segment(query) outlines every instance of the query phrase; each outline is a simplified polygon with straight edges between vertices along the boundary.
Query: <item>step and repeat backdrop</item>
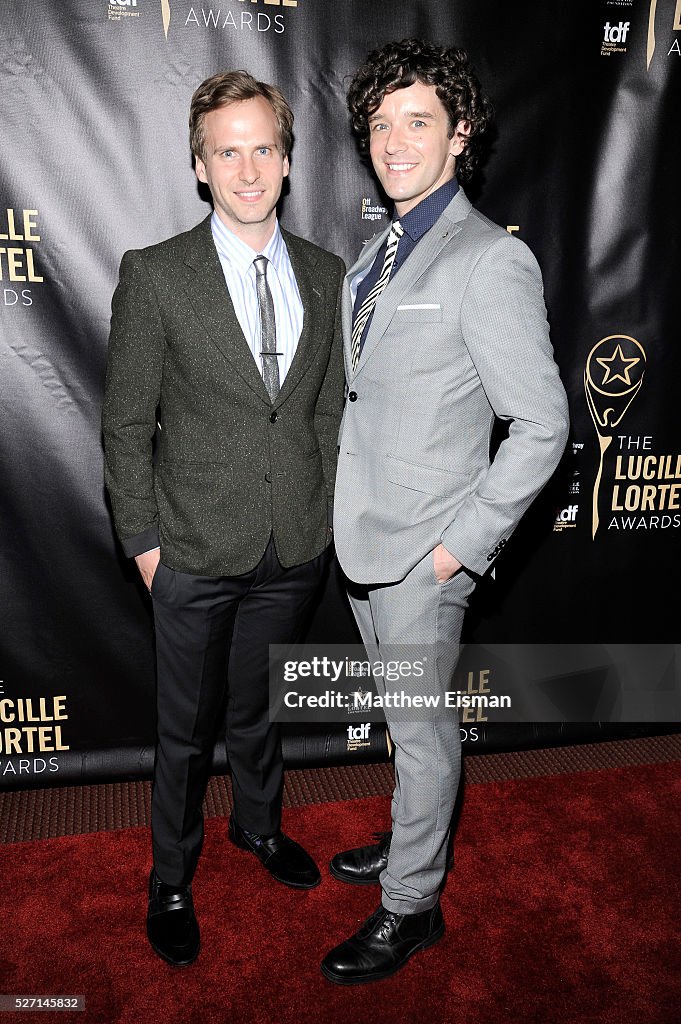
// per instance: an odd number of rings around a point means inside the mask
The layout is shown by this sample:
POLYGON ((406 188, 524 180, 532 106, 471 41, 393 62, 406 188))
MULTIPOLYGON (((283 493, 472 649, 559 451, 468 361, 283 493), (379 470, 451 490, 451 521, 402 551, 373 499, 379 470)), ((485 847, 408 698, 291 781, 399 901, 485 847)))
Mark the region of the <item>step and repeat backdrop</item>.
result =
MULTIPOLYGON (((497 111, 492 151, 468 194, 483 212, 529 244, 542 265, 555 352, 570 399, 573 430, 563 463, 497 563, 495 580, 482 580, 470 610, 466 635, 482 652, 462 684, 474 693, 490 681, 485 644, 673 644, 679 624, 678 574, 681 530, 681 347, 679 343, 679 69, 681 65, 681 3, 674 0, 586 0, 509 3, 504 0, 81 0, 3 0, 0 19, 3 144, 0 148, 0 504, 1 528, 0 781, 11 787, 149 774, 154 745, 154 669, 149 598, 115 542, 103 482, 100 418, 111 298, 122 253, 190 228, 209 212, 193 173, 186 126, 191 94, 201 80, 219 69, 242 68, 282 88, 295 112, 295 142, 281 216, 283 225, 354 262, 362 243, 387 223, 386 202, 350 134, 344 97, 353 72, 368 50, 387 41, 414 35, 466 47, 497 111)), ((386 757, 386 733, 359 713, 344 723, 285 726, 285 751, 290 764, 386 757)), ((478 708, 461 716, 467 748, 592 736, 605 718, 580 726, 542 721, 495 727, 478 708)), ((338 570, 334 565, 307 637, 314 644, 357 642, 338 570)), ((670 668, 651 655, 656 685, 663 688, 670 668)), ((224 768, 224 750, 216 749, 216 770, 224 768)))

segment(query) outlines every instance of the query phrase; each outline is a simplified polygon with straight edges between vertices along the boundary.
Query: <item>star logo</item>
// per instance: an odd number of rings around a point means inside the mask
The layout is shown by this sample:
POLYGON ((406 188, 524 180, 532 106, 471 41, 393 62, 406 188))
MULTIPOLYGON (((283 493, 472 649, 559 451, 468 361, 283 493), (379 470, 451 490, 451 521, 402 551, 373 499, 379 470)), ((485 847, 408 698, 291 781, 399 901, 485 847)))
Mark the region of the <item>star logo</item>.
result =
POLYGON ((642 360, 638 357, 626 358, 623 353, 621 344, 618 344, 611 357, 597 357, 596 362, 601 365, 605 372, 600 386, 602 386, 609 382, 613 383, 617 380, 621 380, 628 387, 632 387, 632 382, 630 378, 630 373, 633 367, 642 360))
POLYGON ((637 340, 629 336, 621 334, 608 336, 597 343, 592 349, 587 359, 585 370, 590 389, 606 398, 610 402, 614 397, 631 395, 640 385, 645 369, 646 357, 643 348, 637 340))

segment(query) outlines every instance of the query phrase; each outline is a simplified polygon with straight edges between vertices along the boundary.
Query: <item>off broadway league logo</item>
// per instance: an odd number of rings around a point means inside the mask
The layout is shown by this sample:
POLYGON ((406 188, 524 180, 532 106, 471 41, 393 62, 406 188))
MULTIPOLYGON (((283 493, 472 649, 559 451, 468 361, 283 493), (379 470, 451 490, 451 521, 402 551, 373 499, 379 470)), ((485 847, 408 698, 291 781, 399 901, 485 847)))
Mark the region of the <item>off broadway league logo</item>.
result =
POLYGON ((600 340, 592 349, 587 359, 584 376, 584 386, 590 413, 598 435, 600 451, 600 463, 593 490, 592 537, 594 539, 599 526, 598 499, 605 453, 612 442, 614 432, 641 387, 645 370, 646 357, 644 349, 636 339, 623 335, 613 335, 600 340))

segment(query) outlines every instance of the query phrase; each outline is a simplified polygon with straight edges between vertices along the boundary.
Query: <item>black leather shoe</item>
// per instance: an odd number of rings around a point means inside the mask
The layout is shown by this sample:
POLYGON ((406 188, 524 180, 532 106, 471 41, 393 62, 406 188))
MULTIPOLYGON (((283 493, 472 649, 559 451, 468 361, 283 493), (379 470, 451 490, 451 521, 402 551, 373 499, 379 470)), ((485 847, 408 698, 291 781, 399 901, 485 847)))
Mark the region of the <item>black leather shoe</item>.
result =
MULTIPOLYGON (((378 884, 381 872, 387 867, 392 835, 392 831, 373 834, 378 843, 338 853, 331 861, 329 866, 331 874, 336 878, 342 881, 358 885, 378 884)), ((446 867, 447 871, 452 870, 454 863, 454 856, 450 840, 446 867)))
POLYGON ((353 849, 336 854, 331 861, 329 866, 331 875, 342 881, 358 885, 372 885, 378 883, 380 874, 387 866, 392 834, 391 832, 374 833, 377 843, 353 849))
POLYGON ((306 889, 315 888, 321 881, 321 876, 318 868, 311 856, 297 843, 292 840, 280 830, 272 836, 263 836, 241 828, 232 817, 230 817, 228 833, 230 839, 238 848, 252 852, 276 880, 293 888, 306 889))
POLYGON ((194 910, 190 885, 182 887, 174 887, 164 884, 152 869, 149 881, 149 899, 147 921, 147 933, 151 946, 160 957, 174 966, 185 966, 191 964, 198 955, 200 947, 200 933, 194 910))
POLYGON ((439 903, 430 910, 412 915, 401 915, 387 910, 381 906, 367 920, 355 935, 335 948, 326 956, 321 965, 322 974, 330 981, 343 985, 353 985, 385 978, 397 972, 413 954, 437 942, 444 933, 445 927, 439 903))

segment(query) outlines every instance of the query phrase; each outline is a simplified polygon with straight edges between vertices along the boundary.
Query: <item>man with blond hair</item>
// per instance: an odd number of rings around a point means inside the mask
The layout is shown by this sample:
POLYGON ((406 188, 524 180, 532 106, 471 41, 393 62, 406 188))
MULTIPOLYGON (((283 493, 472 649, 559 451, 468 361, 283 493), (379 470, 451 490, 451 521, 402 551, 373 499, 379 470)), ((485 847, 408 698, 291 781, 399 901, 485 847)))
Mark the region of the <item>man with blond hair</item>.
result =
POLYGON ((289 168, 293 115, 281 91, 239 70, 210 76, 193 94, 190 115, 190 137, 197 177, 212 193, 214 212, 193 229, 152 247, 125 253, 114 298, 103 419, 106 477, 116 529, 125 554, 134 558, 152 597, 156 635, 158 740, 152 803, 153 868, 150 875, 147 932, 154 951, 172 965, 188 965, 198 956, 200 941, 190 888, 203 840, 202 802, 210 771, 213 746, 223 724, 235 798, 228 836, 237 847, 251 852, 278 881, 300 890, 318 885, 321 876, 311 856, 281 831, 282 754, 278 730, 268 717, 268 645, 298 640, 326 566, 330 544, 337 441, 343 398, 343 370, 338 316, 343 264, 337 257, 279 228, 276 207, 289 168), (161 426, 156 457, 151 459, 157 419, 161 426))

